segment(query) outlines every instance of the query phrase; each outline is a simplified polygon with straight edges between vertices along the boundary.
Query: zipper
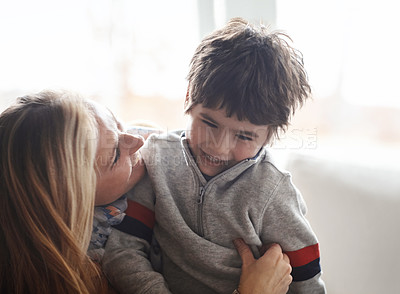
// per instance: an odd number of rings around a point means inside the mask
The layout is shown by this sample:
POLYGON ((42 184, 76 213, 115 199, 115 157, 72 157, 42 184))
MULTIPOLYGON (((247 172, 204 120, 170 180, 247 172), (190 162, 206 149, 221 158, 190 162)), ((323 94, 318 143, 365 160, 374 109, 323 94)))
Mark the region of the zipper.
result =
MULTIPOLYGON (((220 177, 229 172, 232 168, 229 170, 227 170, 217 175, 207 182, 205 186, 200 186, 198 197, 196 201, 198 205, 197 220, 198 234, 203 237, 204 236, 203 221, 203 204, 206 188, 207 187, 213 182, 220 177)), ((249 159, 245 160, 234 167, 233 168, 233 169, 237 169, 238 168, 242 165, 249 161, 249 159)))
POLYGON ((198 210, 198 216, 197 214, 198 220, 198 233, 201 237, 204 234, 203 229, 202 217, 203 213, 203 203, 205 191, 205 189, 202 185, 200 188, 199 196, 197 200, 197 204, 199 205, 198 210))
POLYGON ((205 189, 202 185, 200 188, 200 190, 199 197, 197 201, 198 204, 202 204, 203 202, 204 195, 205 189))

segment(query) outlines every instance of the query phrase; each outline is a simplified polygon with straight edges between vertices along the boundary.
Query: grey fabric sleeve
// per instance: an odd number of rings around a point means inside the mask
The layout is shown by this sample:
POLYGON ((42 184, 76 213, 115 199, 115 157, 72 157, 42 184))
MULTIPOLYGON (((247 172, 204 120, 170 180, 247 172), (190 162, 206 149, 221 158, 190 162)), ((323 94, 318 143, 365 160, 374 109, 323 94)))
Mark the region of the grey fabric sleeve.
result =
MULTIPOLYGON (((285 175, 277 186, 270 200, 267 204, 262 222, 262 238, 264 243, 267 240, 273 240, 281 245, 283 251, 297 251, 309 246, 318 245, 317 238, 305 216, 307 210, 306 205, 300 193, 293 184, 290 175, 285 175)), ((304 281, 293 281, 288 292, 292 294, 297 293, 326 294, 325 284, 321 278, 321 270, 313 276, 304 281)), ((306 265, 304 271, 308 270, 306 265)))
POLYGON ((113 229, 106 245, 105 252, 102 262, 102 267, 105 274, 115 289, 121 294, 130 293, 150 294, 151 293, 170 294, 168 287, 162 275, 158 272, 154 271, 148 257, 150 246, 145 240, 135 237, 117 230, 113 229))

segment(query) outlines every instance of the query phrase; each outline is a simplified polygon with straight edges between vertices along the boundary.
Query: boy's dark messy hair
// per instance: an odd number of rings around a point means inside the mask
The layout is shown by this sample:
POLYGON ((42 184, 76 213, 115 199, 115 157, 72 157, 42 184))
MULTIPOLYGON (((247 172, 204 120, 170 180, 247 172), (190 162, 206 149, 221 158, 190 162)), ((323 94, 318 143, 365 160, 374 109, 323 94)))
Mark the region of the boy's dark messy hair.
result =
POLYGON ((247 120, 256 125, 270 125, 270 138, 278 136, 278 130, 286 131, 290 118, 294 113, 297 107, 301 107, 306 99, 312 93, 305 70, 301 53, 289 45, 290 38, 282 33, 270 33, 265 25, 255 26, 240 18, 233 18, 222 28, 205 37, 197 48, 191 62, 191 67, 187 78, 189 82, 188 93, 188 99, 185 112, 188 113, 195 105, 200 104, 207 108, 218 109, 225 108, 228 116, 236 115, 239 120, 247 120))

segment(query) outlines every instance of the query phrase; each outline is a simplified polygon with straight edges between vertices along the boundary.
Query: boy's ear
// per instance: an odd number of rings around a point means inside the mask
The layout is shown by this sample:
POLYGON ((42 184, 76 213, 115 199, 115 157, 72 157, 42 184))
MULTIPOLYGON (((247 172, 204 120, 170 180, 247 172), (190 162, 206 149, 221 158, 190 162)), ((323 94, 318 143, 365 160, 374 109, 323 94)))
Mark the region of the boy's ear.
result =
POLYGON ((184 103, 184 110, 186 111, 188 107, 189 103, 189 86, 188 86, 186 95, 184 103))
POLYGON ((266 142, 265 140, 264 145, 265 147, 267 144, 272 145, 274 139, 273 138, 274 135, 273 130, 271 126, 268 127, 266 142))
POLYGON ((273 134, 273 133, 270 126, 269 126, 267 130, 267 136, 265 142, 264 141, 263 146, 266 146, 270 144, 272 140, 273 134))

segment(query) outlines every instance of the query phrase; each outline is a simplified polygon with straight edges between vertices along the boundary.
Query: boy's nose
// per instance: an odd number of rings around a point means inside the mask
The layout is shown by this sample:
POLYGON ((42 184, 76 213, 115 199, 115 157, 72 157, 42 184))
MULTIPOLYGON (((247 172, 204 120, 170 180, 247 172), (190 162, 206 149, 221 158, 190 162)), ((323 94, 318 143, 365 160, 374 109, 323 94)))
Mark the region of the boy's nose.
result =
POLYGON ((220 134, 219 139, 214 142, 213 147, 213 154, 210 155, 217 156, 222 160, 227 160, 227 158, 229 154, 232 147, 231 144, 232 143, 229 135, 229 131, 224 133, 220 134))
POLYGON ((138 135, 134 135, 127 133, 126 132, 123 136, 123 148, 127 148, 129 150, 129 154, 133 154, 134 153, 142 147, 144 143, 144 140, 142 136, 138 135))

